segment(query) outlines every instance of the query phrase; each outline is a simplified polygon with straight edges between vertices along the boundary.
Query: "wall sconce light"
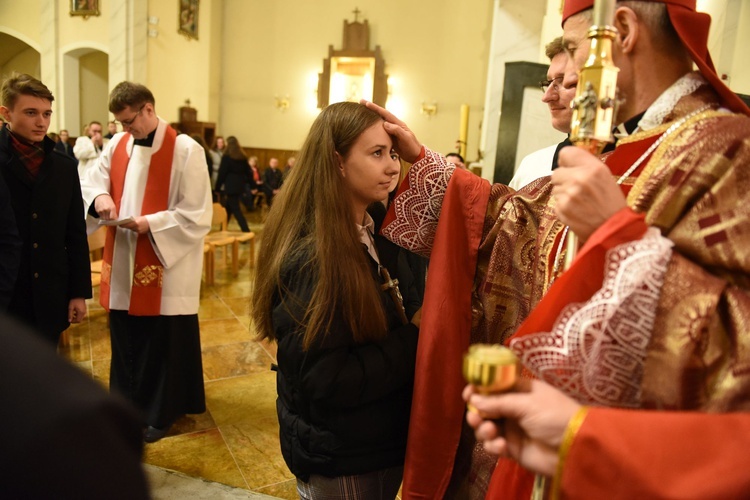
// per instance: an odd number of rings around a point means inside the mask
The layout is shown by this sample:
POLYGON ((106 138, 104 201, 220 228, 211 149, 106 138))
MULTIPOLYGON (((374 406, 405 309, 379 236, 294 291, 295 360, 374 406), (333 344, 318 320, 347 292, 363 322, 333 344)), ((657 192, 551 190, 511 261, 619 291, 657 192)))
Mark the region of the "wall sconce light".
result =
POLYGON ((420 112, 428 117, 428 119, 437 114, 438 110, 438 105, 435 101, 428 103, 423 101, 421 104, 420 112))
POLYGON ((285 112, 290 106, 290 100, 288 95, 285 96, 281 98, 278 96, 274 96, 275 102, 275 108, 281 112, 285 112))
POLYGON ((156 16, 149 16, 147 19, 148 26, 147 31, 147 35, 152 38, 158 37, 159 33, 158 26, 159 22, 159 18, 156 16))

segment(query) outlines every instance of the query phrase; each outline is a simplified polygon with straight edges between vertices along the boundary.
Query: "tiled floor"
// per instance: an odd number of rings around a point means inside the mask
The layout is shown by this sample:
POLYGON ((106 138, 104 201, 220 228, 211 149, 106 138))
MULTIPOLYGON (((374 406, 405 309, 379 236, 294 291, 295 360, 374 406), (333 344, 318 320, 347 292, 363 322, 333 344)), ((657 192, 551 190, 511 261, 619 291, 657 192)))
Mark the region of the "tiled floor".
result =
MULTIPOLYGON (((207 412, 200 415, 188 415, 177 422, 167 437, 156 443, 146 445, 143 462, 188 475, 285 499, 297 499, 295 478, 288 470, 280 453, 275 405, 275 377, 269 366, 275 358, 275 346, 255 341, 249 314, 252 270, 248 261, 248 244, 241 244, 239 276, 232 276, 231 265, 225 263, 220 249, 216 255, 215 284, 210 286, 203 285, 201 292, 200 320, 207 412)), ((64 335, 62 353, 107 387, 109 374, 110 345, 105 311, 98 305, 98 294, 96 289, 94 299, 88 301, 89 311, 87 321, 71 328, 64 335)), ((263 227, 260 210, 247 214, 250 227, 256 234, 255 244, 257 254, 263 227)), ((228 229, 239 229, 233 219, 228 229)))

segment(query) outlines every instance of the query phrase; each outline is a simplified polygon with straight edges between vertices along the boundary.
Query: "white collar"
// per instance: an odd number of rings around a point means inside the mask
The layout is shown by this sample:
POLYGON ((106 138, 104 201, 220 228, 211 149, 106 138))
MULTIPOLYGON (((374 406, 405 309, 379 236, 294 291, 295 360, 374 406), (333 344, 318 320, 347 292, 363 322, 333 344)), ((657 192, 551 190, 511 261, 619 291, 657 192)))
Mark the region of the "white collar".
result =
POLYGON ((379 264, 380 264, 377 252, 374 246, 374 240, 373 236, 374 230, 374 222, 369 213, 365 212, 363 220, 363 224, 356 224, 360 236, 360 240, 367 248, 369 255, 379 264))
POLYGON ((686 74, 675 82, 658 97, 649 107, 644 114, 638 125, 638 130, 650 130, 662 124, 664 120, 674 109, 678 101, 684 97, 694 92, 700 87, 709 84, 699 72, 695 71, 686 74))

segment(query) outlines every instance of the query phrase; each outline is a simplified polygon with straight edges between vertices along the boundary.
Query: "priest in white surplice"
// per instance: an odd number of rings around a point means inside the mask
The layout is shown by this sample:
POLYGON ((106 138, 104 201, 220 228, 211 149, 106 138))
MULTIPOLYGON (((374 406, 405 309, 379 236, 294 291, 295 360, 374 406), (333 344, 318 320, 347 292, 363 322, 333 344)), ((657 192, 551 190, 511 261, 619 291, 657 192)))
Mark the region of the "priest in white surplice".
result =
POLYGON ((198 316, 204 237, 209 230, 212 217, 212 198, 204 150, 187 135, 179 135, 156 114, 153 94, 144 85, 122 81, 110 94, 109 109, 124 128, 106 146, 95 168, 90 168, 82 180, 83 199, 90 223, 94 219, 116 221, 118 225, 109 226, 104 251, 100 303, 109 311, 112 349, 110 388, 128 398, 143 411, 146 427, 144 439, 151 443, 164 437, 175 420, 185 413, 202 413, 205 409, 198 316))

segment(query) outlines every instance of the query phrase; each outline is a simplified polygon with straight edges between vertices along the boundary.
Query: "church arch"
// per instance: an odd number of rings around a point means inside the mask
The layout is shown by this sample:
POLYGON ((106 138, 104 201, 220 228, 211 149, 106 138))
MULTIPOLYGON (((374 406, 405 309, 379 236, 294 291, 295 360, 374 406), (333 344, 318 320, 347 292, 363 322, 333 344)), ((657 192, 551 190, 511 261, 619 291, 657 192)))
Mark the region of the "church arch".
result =
POLYGON ((38 45, 31 40, 19 33, 4 27, 0 26, 0 47, 4 47, 0 54, 0 78, 8 76, 15 71, 29 74, 37 78, 41 77, 41 57, 38 45))
POLYGON ((58 110, 60 114, 59 128, 67 128, 72 136, 81 135, 86 124, 92 121, 100 121, 105 127, 109 116, 107 108, 109 86, 109 56, 105 47, 80 42, 62 47, 60 51, 60 104, 58 110))

